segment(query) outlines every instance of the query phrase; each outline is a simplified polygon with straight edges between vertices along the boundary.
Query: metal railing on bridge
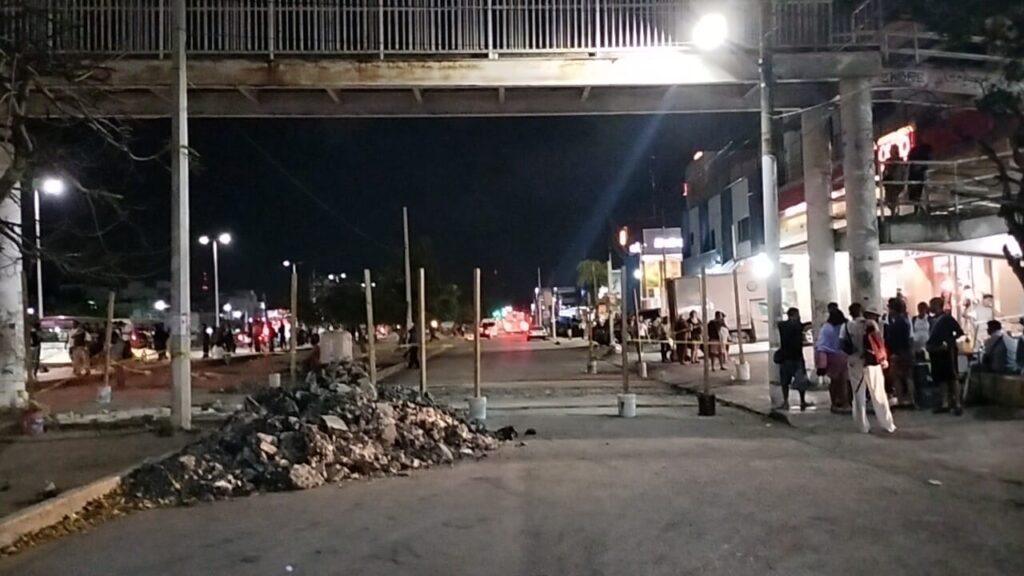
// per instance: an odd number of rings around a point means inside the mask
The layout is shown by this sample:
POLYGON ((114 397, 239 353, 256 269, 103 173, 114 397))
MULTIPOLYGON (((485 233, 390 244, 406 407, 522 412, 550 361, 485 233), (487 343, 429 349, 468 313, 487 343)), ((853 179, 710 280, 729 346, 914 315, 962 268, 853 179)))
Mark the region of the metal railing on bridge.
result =
MULTIPOLYGON (((728 20, 730 41, 756 47, 760 31, 757 0, 424 0, 187 0, 188 51, 196 55, 273 56, 277 54, 297 56, 346 55, 361 57, 414 56, 498 56, 552 53, 591 53, 688 45, 694 23, 706 12, 721 12, 728 20)), ((0 38, 14 39, 31 33, 47 40, 52 50, 75 53, 152 57, 162 57, 171 51, 171 0, 0 0, 0 38)), ((775 0, 775 43, 782 49, 825 49, 873 42, 880 27, 880 0, 867 0, 851 12, 843 13, 834 8, 833 0, 775 0)))

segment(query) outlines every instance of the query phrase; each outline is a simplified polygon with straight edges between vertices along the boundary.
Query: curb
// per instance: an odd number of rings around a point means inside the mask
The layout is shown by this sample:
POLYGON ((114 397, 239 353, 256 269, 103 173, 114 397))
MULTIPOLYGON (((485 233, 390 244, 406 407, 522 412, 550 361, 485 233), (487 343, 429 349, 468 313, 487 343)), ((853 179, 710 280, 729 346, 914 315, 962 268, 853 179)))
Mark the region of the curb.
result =
MULTIPOLYGON (((715 397, 717 403, 724 406, 740 410, 748 413, 784 423, 791 427, 795 427, 787 414, 776 410, 767 410, 754 408, 744 404, 722 398, 721 396, 716 394, 715 397)), ((674 389, 688 394, 695 395, 700 391, 695 388, 679 384, 669 384, 674 389)))
POLYGON ((106 496, 119 487, 122 479, 148 462, 161 460, 176 454, 178 449, 145 460, 118 473, 106 476, 82 486, 68 490, 52 498, 20 510, 0 519, 0 550, 15 543, 20 538, 57 524, 66 517, 79 512, 90 502, 106 496))

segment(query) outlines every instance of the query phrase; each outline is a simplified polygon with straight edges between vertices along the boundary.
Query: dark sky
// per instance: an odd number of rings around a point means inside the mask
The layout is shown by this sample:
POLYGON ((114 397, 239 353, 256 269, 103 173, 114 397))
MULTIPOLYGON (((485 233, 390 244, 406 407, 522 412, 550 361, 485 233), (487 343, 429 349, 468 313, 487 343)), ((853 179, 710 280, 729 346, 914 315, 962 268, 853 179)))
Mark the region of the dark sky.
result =
MULTIPOLYGON (((534 284, 537 265, 543 269, 545 283, 573 283, 575 263, 586 257, 605 258, 611 223, 652 212, 649 167, 654 166, 662 203, 670 215, 669 225, 677 225, 681 201, 679 193, 686 163, 696 150, 712 148, 756 134, 755 115, 541 117, 537 118, 312 120, 192 120, 191 144, 201 158, 192 178, 192 235, 229 230, 237 241, 221 252, 222 291, 251 288, 275 298, 284 295, 288 280, 279 262, 289 257, 322 274, 401 265, 401 206, 409 206, 412 237, 430 237, 445 281, 467 283, 474 265, 499 276, 508 298, 525 299, 534 284)), ((141 253, 127 268, 158 280, 168 278, 169 174, 156 162, 130 167, 114 154, 86 170, 112 190, 124 194, 132 233, 114 247, 141 253)), ((137 127, 140 148, 150 152, 166 142, 169 122, 152 122, 137 127)), ((193 245, 193 279, 210 267, 209 250, 193 245)), ((88 213, 87 209, 73 203, 60 209, 88 213)))

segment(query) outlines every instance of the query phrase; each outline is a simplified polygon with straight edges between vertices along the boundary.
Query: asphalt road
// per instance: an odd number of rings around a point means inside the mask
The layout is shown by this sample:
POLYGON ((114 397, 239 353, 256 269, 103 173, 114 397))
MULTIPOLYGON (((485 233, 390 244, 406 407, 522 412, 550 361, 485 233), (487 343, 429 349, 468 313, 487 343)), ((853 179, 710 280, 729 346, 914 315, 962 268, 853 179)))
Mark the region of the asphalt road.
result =
POLYGON ((298 493, 266 495, 196 507, 144 512, 0 561, 0 573, 13 575, 314 574, 504 574, 530 576, 563 574, 856 575, 1000 575, 1024 573, 1024 511, 1006 500, 1010 490, 947 475, 943 487, 927 484, 928 475, 894 468, 871 452, 884 451, 888 439, 870 436, 861 454, 844 454, 804 441, 796 431, 771 427, 749 415, 725 411, 715 419, 697 419, 692 408, 651 409, 635 421, 610 418, 602 410, 514 415, 510 421, 541 431, 523 447, 510 445, 484 461, 418 473, 411 477, 353 483, 298 493))
MULTIPOLYGON (((538 429, 521 447, 512 442, 485 460, 388 479, 176 509, 140 513, 0 561, 0 574, 36 575, 279 574, 504 574, 529 576, 575 574, 839 575, 1024 575, 1024 487, 976 466, 956 466, 922 447, 927 439, 919 433, 894 437, 856 434, 846 427, 809 433, 722 408, 716 418, 698 418, 691 397, 645 394, 638 419, 614 418, 613 390, 583 398, 504 399, 490 414, 489 425, 538 429)), ((496 342, 487 345, 485 359, 494 386, 542 384, 570 369, 579 374, 586 350, 552 350, 555 345, 496 342)), ((434 374, 457 381, 471 369, 471 349, 453 349, 432 363, 434 374)))

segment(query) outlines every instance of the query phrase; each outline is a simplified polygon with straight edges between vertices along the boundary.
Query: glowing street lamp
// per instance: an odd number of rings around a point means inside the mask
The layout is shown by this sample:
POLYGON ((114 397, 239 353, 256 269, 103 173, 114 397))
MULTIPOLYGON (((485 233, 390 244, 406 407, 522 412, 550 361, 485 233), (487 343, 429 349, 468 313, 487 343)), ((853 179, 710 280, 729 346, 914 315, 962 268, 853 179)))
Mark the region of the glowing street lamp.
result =
POLYGON ((67 187, 63 179, 55 177, 46 177, 35 181, 34 190, 34 215, 35 221, 36 269, 37 307, 39 319, 44 316, 42 269, 41 246, 40 215, 40 193, 50 196, 62 196, 67 187))
POLYGON ((728 37, 728 24, 726 19, 721 13, 710 13, 701 16, 695 25, 692 32, 692 41, 697 48, 703 51, 710 51, 716 49, 725 43, 728 37))
POLYGON ((156 311, 163 312, 169 308, 169 304, 165 301, 161 299, 156 301, 153 306, 156 311))
POLYGON ((198 241, 203 246, 212 245, 214 276, 214 296, 215 326, 219 328, 220 324, 219 281, 218 244, 229 245, 233 239, 231 235, 226 232, 222 232, 214 239, 207 235, 203 235, 199 236, 198 241))

